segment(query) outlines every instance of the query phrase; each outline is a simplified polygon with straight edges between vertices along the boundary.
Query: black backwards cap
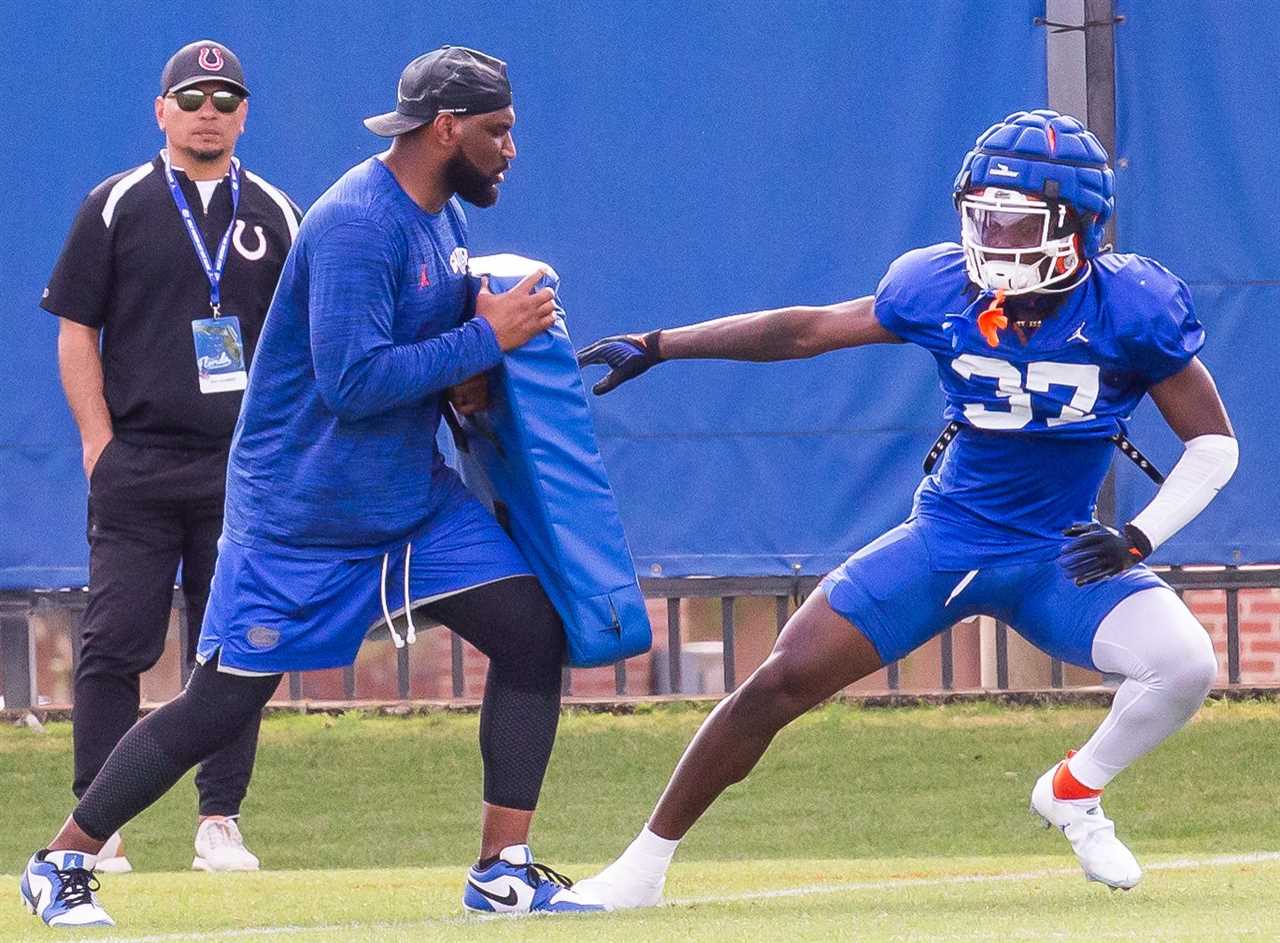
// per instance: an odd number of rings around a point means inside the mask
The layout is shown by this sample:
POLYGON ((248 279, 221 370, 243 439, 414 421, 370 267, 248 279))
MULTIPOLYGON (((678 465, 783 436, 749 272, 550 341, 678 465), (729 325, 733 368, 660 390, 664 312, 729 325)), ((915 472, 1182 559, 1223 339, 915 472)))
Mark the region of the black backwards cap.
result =
POLYGON ((225 83, 245 95, 249 95, 240 61, 234 53, 224 45, 215 41, 206 39, 189 43, 173 54, 164 67, 161 78, 161 97, 201 82, 214 81, 225 83))
POLYGON ((365 126, 376 135, 393 137, 421 127, 442 113, 473 115, 499 110, 511 106, 512 98, 505 62, 475 50, 459 46, 444 46, 412 60, 402 71, 398 84, 396 110, 364 119, 365 126))

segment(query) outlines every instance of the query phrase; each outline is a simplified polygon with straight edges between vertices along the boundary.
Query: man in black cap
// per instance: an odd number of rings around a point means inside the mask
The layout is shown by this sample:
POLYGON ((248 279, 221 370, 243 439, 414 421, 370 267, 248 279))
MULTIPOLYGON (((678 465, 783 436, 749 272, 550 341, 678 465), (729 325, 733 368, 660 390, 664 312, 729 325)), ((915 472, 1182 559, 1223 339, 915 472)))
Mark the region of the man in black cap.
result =
MULTIPOLYGON (((164 67, 154 109, 166 146, 150 161, 99 183, 83 203, 42 298, 42 307, 59 317, 59 364, 66 397, 81 432, 84 470, 89 482, 90 587, 74 684, 75 795, 82 796, 116 744, 139 717, 139 676, 162 654, 180 560, 190 639, 190 660, 205 607, 222 521, 226 459, 251 357, 286 255, 297 231, 300 213, 285 194, 242 166, 233 152, 246 123, 249 94, 240 62, 228 47, 211 40, 200 40, 177 50, 164 67)), ((201 802, 195 868, 211 870, 254 870, 259 862, 245 848, 235 821, 253 768, 256 722, 202 766, 196 780, 201 802)), ((99 866, 106 870, 129 870, 116 835, 99 866)))
POLYGON ((370 130, 393 139, 389 150, 350 169, 310 208, 286 262, 263 334, 230 459, 223 540, 191 682, 178 698, 148 716, 124 738, 50 846, 31 858, 24 881, 77 888, 73 910, 95 919, 101 912, 82 877, 105 838, 152 802, 195 764, 244 735, 287 671, 349 666, 368 630, 383 620, 399 647, 398 617, 412 642, 414 612, 447 625, 490 658, 479 729, 484 776, 480 858, 467 875, 462 903, 471 911, 512 913, 592 910, 555 871, 534 862, 527 839, 558 724, 564 636, 558 615, 511 539, 440 458, 434 442, 445 398, 466 414, 486 404, 485 372, 555 321, 552 291, 532 289, 544 273, 537 269, 506 294, 469 288, 466 218, 458 197, 480 206, 493 205, 515 151, 511 132, 515 119, 505 63, 473 50, 447 46, 410 62, 399 81, 396 111, 367 120, 370 130))
POLYGON ((393 139, 392 147, 383 161, 411 197, 427 210, 437 212, 453 193, 475 206, 486 207, 495 204, 506 167, 515 154, 510 132, 515 120, 505 62, 464 47, 445 46, 414 59, 403 71, 397 86, 397 109, 364 120, 365 126, 375 134, 393 139), (435 136, 430 131, 438 116, 446 116, 435 136))

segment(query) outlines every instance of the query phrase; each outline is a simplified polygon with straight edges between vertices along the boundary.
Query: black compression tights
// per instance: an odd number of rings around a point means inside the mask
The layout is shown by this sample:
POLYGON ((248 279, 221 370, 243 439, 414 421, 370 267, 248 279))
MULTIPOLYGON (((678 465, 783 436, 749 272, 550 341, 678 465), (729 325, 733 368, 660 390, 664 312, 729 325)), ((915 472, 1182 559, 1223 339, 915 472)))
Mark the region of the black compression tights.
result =
POLYGON ((175 699, 147 715, 120 740, 72 813, 75 821, 84 832, 97 840, 104 840, 168 791, 188 770, 236 739, 247 724, 252 723, 275 691, 281 676, 249 677, 220 673, 209 665, 197 665, 184 691, 175 699))
POLYGON ((556 734, 559 716, 564 637, 560 620, 536 578, 525 576, 502 580, 432 602, 416 609, 444 624, 491 659, 481 711, 479 737, 484 770, 484 798, 489 804, 524 810, 535 809, 556 734))
MULTIPOLYGON (((519 577, 492 583, 421 606, 417 610, 447 625, 491 659, 480 718, 480 743, 484 769, 484 800, 490 804, 525 810, 535 809, 556 733, 560 702, 560 673, 564 643, 560 620, 534 577, 519 577)), ((282 676, 252 677, 224 674, 207 665, 196 667, 185 690, 176 699, 148 715, 121 740, 72 813, 76 823, 88 835, 102 841, 159 798, 191 768, 238 736, 274 694, 282 676)))

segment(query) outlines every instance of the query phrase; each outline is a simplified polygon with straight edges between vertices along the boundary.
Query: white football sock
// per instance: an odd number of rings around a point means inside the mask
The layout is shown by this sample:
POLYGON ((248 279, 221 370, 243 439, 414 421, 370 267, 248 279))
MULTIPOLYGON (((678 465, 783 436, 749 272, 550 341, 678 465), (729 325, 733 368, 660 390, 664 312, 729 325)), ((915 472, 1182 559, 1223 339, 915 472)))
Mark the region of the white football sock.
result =
POLYGON ((1101 790, 1113 777, 1182 727, 1197 712, 1217 675, 1217 664, 1208 634, 1177 596, 1168 588, 1145 589, 1124 599, 1102 620, 1093 642, 1091 655, 1098 669, 1126 676, 1102 725, 1068 762, 1070 772, 1082 785, 1101 790))
POLYGON ((664 839, 651 831, 647 825, 618 859, 619 863, 645 874, 657 876, 665 873, 679 844, 679 840, 664 839))

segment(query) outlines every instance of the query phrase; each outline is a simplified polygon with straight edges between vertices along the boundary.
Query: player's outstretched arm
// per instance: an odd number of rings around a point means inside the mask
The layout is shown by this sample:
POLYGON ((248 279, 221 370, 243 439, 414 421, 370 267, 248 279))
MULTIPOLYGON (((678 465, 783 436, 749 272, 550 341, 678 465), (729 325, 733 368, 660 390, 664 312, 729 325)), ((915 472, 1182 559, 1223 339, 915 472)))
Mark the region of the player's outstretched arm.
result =
POLYGON ((642 335, 618 335, 601 339, 579 351, 579 365, 608 365, 612 371, 592 389, 601 395, 644 372, 660 361, 676 359, 722 359, 765 362, 807 358, 838 349, 877 343, 898 343, 901 339, 883 327, 875 316, 872 295, 826 306, 798 306, 741 314, 676 328, 668 328, 642 335))
POLYGON ((1210 373, 1196 357, 1178 373, 1151 388, 1150 395, 1173 431, 1184 442, 1184 452, 1150 503, 1119 533, 1096 523, 1076 525, 1065 532, 1072 539, 1063 549, 1061 560, 1069 575, 1081 586, 1117 574, 1143 560, 1202 511, 1232 476, 1238 463, 1238 446, 1227 414, 1210 373))

